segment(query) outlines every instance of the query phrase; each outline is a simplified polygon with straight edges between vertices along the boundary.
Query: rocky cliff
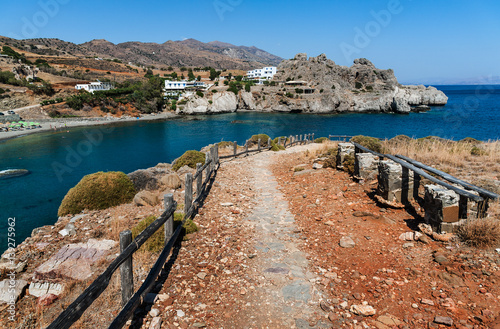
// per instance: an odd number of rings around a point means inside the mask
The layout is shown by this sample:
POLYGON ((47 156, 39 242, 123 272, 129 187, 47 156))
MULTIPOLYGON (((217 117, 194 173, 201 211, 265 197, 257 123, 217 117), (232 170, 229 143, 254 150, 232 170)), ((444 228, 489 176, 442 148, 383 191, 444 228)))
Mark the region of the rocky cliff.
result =
POLYGON ((367 58, 356 59, 351 67, 337 65, 323 54, 316 57, 307 58, 307 54, 298 54, 292 59, 282 61, 278 67, 278 72, 274 77, 272 84, 268 86, 253 86, 250 92, 240 91, 238 95, 224 90, 228 87, 218 87, 218 92, 214 93, 209 92, 202 98, 195 96, 190 99, 184 107, 179 107, 178 113, 191 114, 233 112, 239 110, 248 110, 272 112, 300 112, 323 113, 362 112, 406 113, 428 109, 432 105, 445 105, 448 98, 444 93, 433 87, 417 86, 410 85, 406 86, 399 84, 392 69, 385 70, 377 69, 367 58))

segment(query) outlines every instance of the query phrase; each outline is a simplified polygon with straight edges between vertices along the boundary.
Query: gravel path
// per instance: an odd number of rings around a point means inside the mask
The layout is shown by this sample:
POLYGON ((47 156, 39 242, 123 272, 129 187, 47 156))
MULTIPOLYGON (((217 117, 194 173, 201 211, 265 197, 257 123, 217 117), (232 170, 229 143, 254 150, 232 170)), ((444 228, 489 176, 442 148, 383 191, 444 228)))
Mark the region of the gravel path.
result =
MULTIPOLYGON (((325 322, 309 323, 321 298, 320 292, 315 288, 316 276, 308 271, 308 261, 306 255, 297 247, 303 242, 296 226, 294 216, 290 213, 288 203, 279 189, 278 184, 270 169, 273 158, 269 153, 263 153, 252 157, 252 166, 248 169, 252 175, 251 179, 255 188, 257 205, 253 211, 246 219, 254 224, 256 237, 255 246, 257 251, 256 260, 251 269, 252 274, 262 283, 249 297, 247 313, 242 318, 246 328, 330 328, 325 322)), ((302 148, 298 147, 288 151, 295 152, 302 148)))

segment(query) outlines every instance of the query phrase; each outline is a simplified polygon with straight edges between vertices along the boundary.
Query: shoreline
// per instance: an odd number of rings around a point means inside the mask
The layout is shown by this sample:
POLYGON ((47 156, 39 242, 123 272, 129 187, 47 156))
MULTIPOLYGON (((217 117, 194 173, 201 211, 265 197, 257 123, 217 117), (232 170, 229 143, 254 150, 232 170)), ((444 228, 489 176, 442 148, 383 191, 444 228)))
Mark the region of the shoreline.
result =
POLYGON ((147 114, 140 117, 114 118, 116 117, 100 117, 78 118, 60 118, 38 120, 43 127, 30 130, 16 131, 0 132, 0 142, 11 139, 22 137, 33 134, 53 131, 60 131, 65 129, 69 129, 77 127, 94 126, 124 122, 145 121, 167 120, 179 117, 177 114, 169 112, 163 112, 159 114, 147 114), (54 126, 57 128, 54 130, 54 126))

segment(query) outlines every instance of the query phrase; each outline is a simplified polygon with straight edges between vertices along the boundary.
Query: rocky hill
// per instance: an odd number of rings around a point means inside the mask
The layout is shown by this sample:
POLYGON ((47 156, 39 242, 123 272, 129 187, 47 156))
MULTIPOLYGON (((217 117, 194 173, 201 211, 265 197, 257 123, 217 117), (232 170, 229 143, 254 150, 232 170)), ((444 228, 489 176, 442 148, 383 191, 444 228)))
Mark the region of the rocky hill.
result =
POLYGON ((180 41, 168 41, 162 44, 138 42, 127 42, 115 44, 103 39, 94 40, 81 44, 76 44, 52 38, 42 38, 18 40, 0 36, 0 42, 9 44, 36 54, 43 55, 73 57, 99 56, 105 58, 115 58, 123 61, 146 66, 202 67, 209 66, 221 69, 241 69, 245 70, 270 65, 277 65, 281 62, 282 58, 255 47, 238 46, 217 41, 205 43, 192 39, 180 41))
POLYGON ((399 84, 392 69, 384 70, 376 68, 369 60, 363 58, 355 60, 351 67, 337 65, 323 54, 316 57, 308 58, 306 54, 298 54, 292 59, 282 61, 278 67, 278 72, 269 86, 253 86, 250 92, 240 91, 238 95, 223 90, 207 97, 201 98, 195 96, 189 100, 184 108, 180 107, 178 111, 186 114, 197 113, 235 111, 239 109, 249 110, 283 112, 303 112, 326 113, 357 112, 379 112, 408 113, 412 111, 419 111, 428 110, 430 105, 445 105, 448 99, 445 94, 433 87, 403 85, 399 84))

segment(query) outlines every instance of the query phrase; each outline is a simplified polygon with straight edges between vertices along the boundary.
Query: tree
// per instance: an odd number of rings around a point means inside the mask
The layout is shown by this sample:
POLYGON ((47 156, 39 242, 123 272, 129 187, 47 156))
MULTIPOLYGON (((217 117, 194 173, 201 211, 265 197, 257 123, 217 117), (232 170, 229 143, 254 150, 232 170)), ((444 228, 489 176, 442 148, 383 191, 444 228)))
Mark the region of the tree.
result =
POLYGON ((172 66, 168 66, 167 70, 169 71, 173 71, 173 67, 172 66))
POLYGON ((176 72, 174 72, 169 75, 171 76, 173 80, 177 80, 178 78, 178 76, 176 72))
POLYGON ((201 81, 201 77, 202 76, 198 75, 197 80, 200 81, 201 81))
POLYGON ((243 77, 242 75, 238 75, 236 76, 235 77, 236 81, 240 81, 244 78, 243 77))
POLYGON ((185 67, 181 67, 180 70, 182 72, 184 72, 188 69, 185 67))
POLYGON ((210 68, 210 80, 214 81, 217 77, 218 76, 216 70, 212 68, 210 68))
POLYGON ((193 75, 193 71, 194 70, 190 69, 188 71, 188 79, 191 80, 191 81, 196 79, 194 73, 193 75))

